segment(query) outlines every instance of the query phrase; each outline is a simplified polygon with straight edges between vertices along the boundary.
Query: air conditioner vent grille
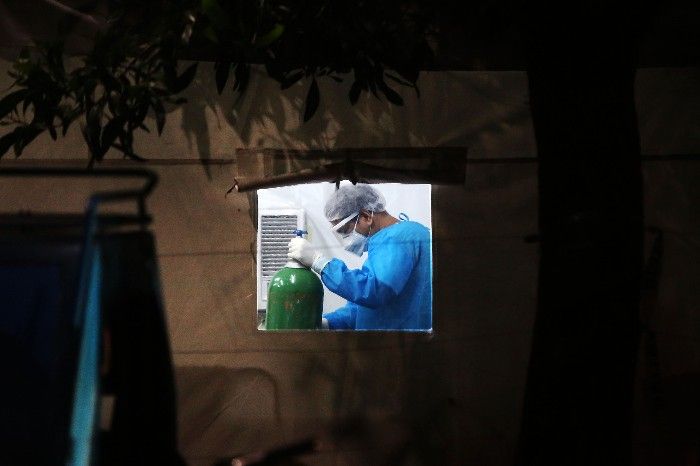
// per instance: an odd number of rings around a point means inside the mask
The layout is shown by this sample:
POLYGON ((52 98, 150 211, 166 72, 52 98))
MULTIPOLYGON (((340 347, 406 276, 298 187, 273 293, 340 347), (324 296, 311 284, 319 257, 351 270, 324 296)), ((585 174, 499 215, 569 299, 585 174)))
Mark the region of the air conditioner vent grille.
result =
POLYGON ((262 276, 267 283, 271 277, 286 264, 288 247, 289 240, 294 236, 294 232, 298 227, 298 219, 297 215, 261 215, 260 219, 261 245, 261 255, 260 259, 262 276))

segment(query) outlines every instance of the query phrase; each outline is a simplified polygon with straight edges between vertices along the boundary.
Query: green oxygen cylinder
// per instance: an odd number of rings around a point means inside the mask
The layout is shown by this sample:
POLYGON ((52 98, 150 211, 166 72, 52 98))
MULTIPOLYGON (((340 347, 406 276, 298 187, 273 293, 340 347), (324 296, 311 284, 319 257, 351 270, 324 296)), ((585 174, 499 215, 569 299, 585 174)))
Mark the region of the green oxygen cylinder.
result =
MULTIPOLYGON (((321 328, 323 305, 323 286, 316 274, 295 260, 291 260, 274 275, 269 285, 266 318, 266 330, 276 330, 299 329, 311 330, 321 328)), ((295 229, 294 234, 300 237, 308 232, 295 229)))

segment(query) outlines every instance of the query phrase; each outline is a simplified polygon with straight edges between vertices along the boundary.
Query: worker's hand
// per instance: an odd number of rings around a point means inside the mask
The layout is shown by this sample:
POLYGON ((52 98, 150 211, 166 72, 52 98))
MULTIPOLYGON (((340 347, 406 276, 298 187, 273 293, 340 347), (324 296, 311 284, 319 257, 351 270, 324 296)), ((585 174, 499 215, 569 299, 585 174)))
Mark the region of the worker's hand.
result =
POLYGON ((306 239, 299 237, 295 237, 289 242, 288 258, 296 260, 307 267, 311 267, 311 266, 316 258, 317 254, 320 254, 314 246, 306 239))
POLYGON ((303 265, 311 268, 320 275, 323 269, 330 259, 326 257, 306 239, 299 237, 295 237, 289 242, 288 258, 293 259, 299 262, 303 265))

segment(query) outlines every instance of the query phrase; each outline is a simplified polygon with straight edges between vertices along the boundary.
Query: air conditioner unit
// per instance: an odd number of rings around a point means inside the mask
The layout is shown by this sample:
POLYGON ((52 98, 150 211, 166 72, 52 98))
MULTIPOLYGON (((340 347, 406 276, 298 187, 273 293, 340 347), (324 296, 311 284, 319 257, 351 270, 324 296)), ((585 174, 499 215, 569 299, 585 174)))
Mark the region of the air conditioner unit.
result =
POLYGON ((257 305, 258 313, 264 313, 267 306, 267 295, 269 284, 274 274, 284 266, 288 260, 287 256, 289 240, 294 237, 294 230, 305 230, 305 213, 303 209, 260 209, 258 216, 257 253, 257 305))

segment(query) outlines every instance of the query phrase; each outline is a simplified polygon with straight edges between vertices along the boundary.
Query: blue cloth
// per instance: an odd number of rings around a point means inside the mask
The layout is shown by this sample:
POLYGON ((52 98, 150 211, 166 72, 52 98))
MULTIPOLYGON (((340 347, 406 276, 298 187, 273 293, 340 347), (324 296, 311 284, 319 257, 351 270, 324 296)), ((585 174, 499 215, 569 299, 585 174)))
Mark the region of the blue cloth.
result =
POLYGON ((348 300, 347 305, 325 315, 331 329, 384 330, 430 330, 432 326, 432 274, 431 235, 429 229, 417 222, 403 221, 384 228, 368 238, 368 256, 362 268, 351 270, 339 258, 332 259, 321 272, 322 281, 329 290, 348 300))

